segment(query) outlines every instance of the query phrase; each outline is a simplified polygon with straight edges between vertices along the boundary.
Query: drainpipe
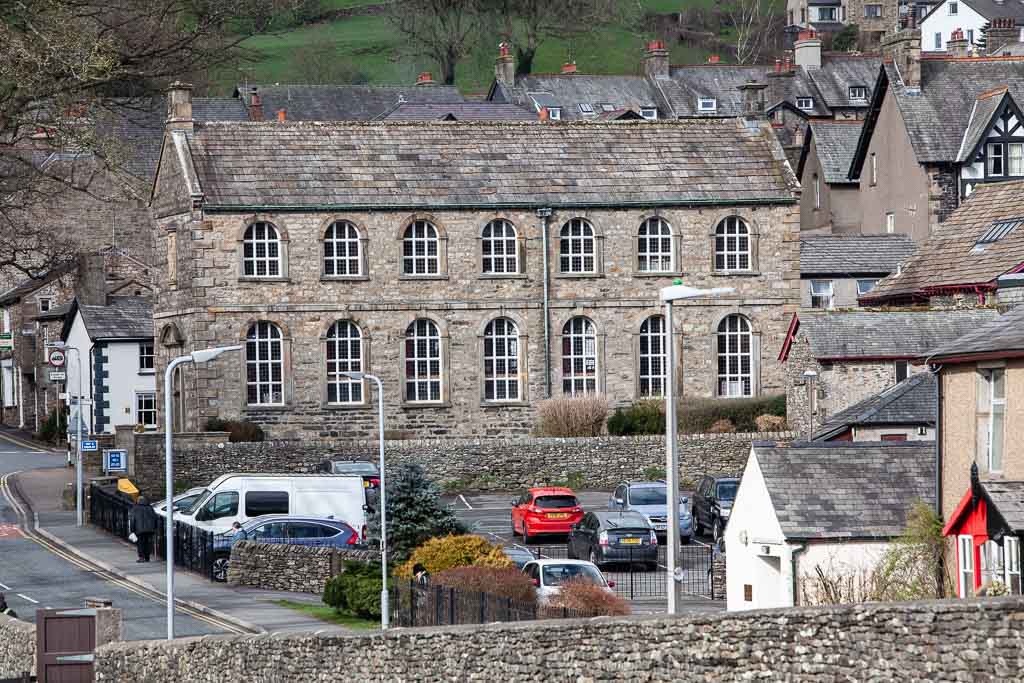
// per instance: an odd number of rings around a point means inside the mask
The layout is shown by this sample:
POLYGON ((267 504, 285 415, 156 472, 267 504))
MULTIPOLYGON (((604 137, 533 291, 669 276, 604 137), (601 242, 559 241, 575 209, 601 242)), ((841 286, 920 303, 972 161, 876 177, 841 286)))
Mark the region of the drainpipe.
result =
POLYGON ((797 565, 798 563, 798 555, 806 550, 806 545, 796 545, 792 547, 791 554, 791 577, 792 585, 793 607, 799 606, 798 581, 797 565))
POLYGON ((551 341, 550 318, 549 273, 549 219, 552 214, 552 208, 537 208, 536 215, 541 219, 542 233, 543 275, 543 306, 544 340, 545 390, 545 398, 550 398, 552 394, 551 369, 551 341))

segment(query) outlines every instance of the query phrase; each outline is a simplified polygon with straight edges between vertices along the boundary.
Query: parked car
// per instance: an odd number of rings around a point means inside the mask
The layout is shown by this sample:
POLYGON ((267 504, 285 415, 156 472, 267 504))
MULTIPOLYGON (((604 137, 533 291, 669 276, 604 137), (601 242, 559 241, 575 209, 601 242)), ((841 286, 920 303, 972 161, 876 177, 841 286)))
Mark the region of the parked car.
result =
MULTIPOLYGON (((643 515, 662 540, 667 537, 668 522, 667 503, 667 487, 664 480, 650 481, 624 482, 617 486, 610 498, 608 506, 610 510, 634 511, 643 515)), ((689 500, 687 496, 680 496, 679 515, 680 539, 683 544, 689 543, 693 536, 692 518, 689 508, 689 500)))
POLYGON ((518 498, 512 500, 511 523, 513 536, 521 534, 525 543, 529 544, 539 535, 568 534, 572 526, 580 521, 583 515, 583 511, 575 494, 571 489, 563 487, 539 487, 529 489, 518 498))
POLYGON ((715 477, 708 475, 703 475, 693 496, 693 525, 695 534, 701 534, 709 529, 715 542, 721 539, 730 515, 739 485, 739 479, 731 477, 715 477))
POLYGON ((366 538, 366 491, 361 477, 348 475, 274 474, 226 474, 213 481, 189 510, 175 514, 175 519, 218 533, 229 530, 235 522, 244 523, 254 518, 269 514, 302 515, 343 520, 359 531, 362 538, 366 538))
POLYGON ((542 559, 527 563, 522 569, 532 581, 537 589, 538 601, 543 604, 547 602, 561 590, 561 585, 569 581, 576 580, 588 581, 604 588, 611 593, 615 583, 607 580, 596 565, 588 561, 576 560, 542 559))
POLYGON ((214 549, 213 576, 215 581, 226 581, 231 549, 240 540, 251 540, 266 543, 282 543, 295 545, 350 548, 359 544, 359 534, 348 524, 342 521, 330 518, 279 515, 266 515, 250 520, 237 529, 231 529, 214 537, 214 549))
POLYGON ((362 477, 364 482, 364 487, 371 489, 378 489, 380 486, 380 473, 377 463, 366 461, 337 461, 327 461, 321 464, 320 468, 323 472, 331 474, 357 475, 362 477))
POLYGON ((586 513, 579 524, 573 526, 568 538, 567 553, 569 558, 585 558, 600 568, 612 563, 641 564, 651 570, 656 569, 658 558, 658 539, 655 531, 644 515, 634 511, 597 511, 586 513))
MULTIPOLYGON (((186 511, 195 503, 205 490, 203 487, 195 487, 173 497, 173 508, 175 513, 186 511)), ((153 504, 154 510, 158 516, 163 517, 166 515, 166 499, 163 499, 153 504)))
POLYGON ((505 546, 502 550, 507 557, 514 563, 517 568, 521 570, 526 564, 535 559, 535 555, 528 550, 520 546, 505 546))

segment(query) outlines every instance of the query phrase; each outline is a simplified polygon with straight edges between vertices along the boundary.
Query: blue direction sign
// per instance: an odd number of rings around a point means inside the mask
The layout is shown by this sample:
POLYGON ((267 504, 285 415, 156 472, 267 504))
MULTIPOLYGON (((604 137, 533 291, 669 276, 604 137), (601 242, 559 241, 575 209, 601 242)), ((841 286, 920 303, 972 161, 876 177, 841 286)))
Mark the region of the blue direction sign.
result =
POLYGON ((98 451, 98 445, 97 441, 93 440, 83 440, 81 446, 81 451, 98 451))
POLYGON ((104 451, 104 469, 107 473, 118 472, 123 472, 127 471, 127 454, 125 450, 116 450, 108 449, 104 451))

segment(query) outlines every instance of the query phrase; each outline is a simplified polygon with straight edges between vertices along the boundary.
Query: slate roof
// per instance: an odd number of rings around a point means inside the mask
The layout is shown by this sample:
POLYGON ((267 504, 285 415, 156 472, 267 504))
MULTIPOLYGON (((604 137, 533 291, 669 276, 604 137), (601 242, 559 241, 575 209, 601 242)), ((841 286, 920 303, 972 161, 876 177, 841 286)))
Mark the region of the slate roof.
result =
POLYGON ((278 111, 284 109, 288 120, 299 121, 368 121, 383 116, 402 102, 450 104, 467 101, 454 86, 435 85, 431 86, 337 85, 266 84, 260 85, 239 86, 235 92, 245 106, 249 105, 253 88, 260 94, 265 120, 276 119, 278 111))
POLYGON ((885 539, 900 535, 905 528, 907 511, 918 499, 930 504, 934 501, 935 456, 934 443, 928 442, 847 443, 841 442, 802 443, 783 448, 770 443, 755 442, 753 449, 764 478, 767 490, 785 537, 792 540, 861 538, 885 539))
POLYGON ((989 481, 979 482, 1000 515, 1011 529, 1016 532, 1024 531, 1024 481, 989 481))
MULTIPOLYGON (((857 145, 864 121, 811 120, 809 124, 817 155, 824 174, 823 180, 830 184, 858 184, 857 180, 849 179, 848 173, 857 145)), ((798 176, 802 177, 804 160, 802 155, 798 176)))
POLYGON ((836 275, 850 277, 861 275, 885 275, 895 272, 900 263, 916 252, 917 246, 907 234, 864 234, 838 235, 806 235, 800 237, 800 277, 809 277, 825 275, 836 275))
POLYGON ((812 355, 819 360, 834 359, 847 359, 918 358, 996 318, 999 314, 993 309, 976 309, 972 310, 926 311, 867 311, 820 313, 801 313, 799 320, 799 331, 809 342, 812 355))
POLYGON ((144 297, 126 296, 122 297, 110 297, 106 306, 77 304, 77 309, 82 318, 91 340, 119 340, 150 339, 154 338, 153 306, 150 300, 144 297))
MULTIPOLYGON (((671 108, 671 115, 676 117, 721 116, 741 116, 744 112, 743 94, 738 88, 749 82, 765 83, 769 67, 762 65, 747 66, 714 64, 687 66, 674 66, 670 68, 670 78, 667 82, 659 81, 663 86, 667 100, 671 108), (707 113, 698 111, 698 100, 702 97, 714 97, 717 101, 717 112, 707 113)), ((782 99, 780 87, 774 94, 769 87, 764 94, 766 106, 782 99)))
POLYGON ((512 104, 489 102, 437 103, 407 103, 399 105, 381 117, 382 120, 423 121, 452 119, 465 121, 486 120, 538 121, 538 116, 512 104))
POLYGON ((638 110, 643 107, 657 106, 663 118, 667 116, 663 100, 653 82, 642 76, 612 75, 575 74, 534 74, 518 77, 515 88, 510 90, 499 85, 505 101, 512 103, 536 115, 539 106, 560 107, 561 120, 568 121, 596 118, 582 113, 579 108, 580 103, 591 104, 595 114, 601 114, 603 104, 609 104, 614 110, 629 109, 638 110))
POLYGON ((954 339, 942 344, 937 344, 928 350, 928 355, 939 361, 950 358, 986 354, 1016 356, 1024 353, 1024 306, 1017 306, 999 318, 977 326, 954 339))
POLYGON ((1024 230, 1017 228, 998 241, 975 250, 975 243, 999 221, 1024 216, 1024 180, 995 183, 979 183, 971 196, 942 223, 935 230, 920 246, 917 253, 903 263, 901 271, 880 281, 868 296, 861 298, 865 302, 880 302, 910 297, 926 297, 930 288, 959 286, 970 287, 995 283, 999 276, 1012 271, 1024 262, 1024 230))
POLYGON ((852 427, 860 427, 878 425, 904 425, 909 426, 934 425, 936 416, 935 376, 930 372, 926 371, 910 375, 907 379, 832 416, 818 429, 814 436, 815 440, 832 438, 852 427))
MULTIPOLYGON (((986 19, 1001 18, 1011 18, 1015 19, 1018 25, 1024 23, 1024 7, 1020 3, 992 0, 959 0, 986 19)), ((940 1, 936 6, 931 9, 925 16, 925 18, 944 4, 940 1)))
POLYGON ((821 68, 807 70, 807 75, 821 94, 826 105, 830 108, 866 108, 869 103, 865 100, 850 100, 849 88, 853 86, 865 87, 869 98, 878 75, 881 59, 875 55, 854 55, 827 53, 823 55, 821 68))
MULTIPOLYGON (((754 129, 735 119, 693 120, 680 121, 555 123, 541 124, 516 122, 238 123, 197 124, 185 143, 184 134, 173 138, 190 157, 207 209, 263 207, 370 207, 596 206, 633 204, 652 205, 795 201, 796 181, 767 125, 754 129)), ((178 163, 178 155, 172 155, 166 163, 178 163)))
POLYGON ((956 160, 962 163, 972 158, 976 149, 983 139, 994 117, 1008 97, 1007 89, 1003 87, 989 92, 980 94, 976 99, 956 160))
POLYGON ((51 270, 37 278, 27 278, 0 294, 0 306, 6 307, 18 302, 25 296, 35 291, 43 286, 64 275, 76 271, 78 264, 73 261, 51 270))

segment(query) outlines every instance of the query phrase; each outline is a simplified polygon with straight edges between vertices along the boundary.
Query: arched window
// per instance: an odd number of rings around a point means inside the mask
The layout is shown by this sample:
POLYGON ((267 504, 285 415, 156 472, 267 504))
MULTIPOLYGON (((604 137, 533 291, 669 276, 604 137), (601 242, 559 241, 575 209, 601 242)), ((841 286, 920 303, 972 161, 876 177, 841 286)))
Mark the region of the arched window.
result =
POLYGON ((439 241, 438 230, 432 223, 422 220, 416 220, 407 227, 403 236, 403 274, 412 276, 421 275, 438 275, 440 271, 439 241))
POLYGON ((659 398, 665 396, 666 378, 666 327, 664 315, 652 315, 642 323, 640 330, 639 365, 639 395, 643 398, 659 398))
POLYGON ((251 405, 284 405, 283 378, 283 351, 282 334, 280 328, 272 322, 259 321, 250 326, 247 336, 246 353, 247 403, 251 405))
POLYGON ((499 219, 490 222, 483 228, 481 245, 482 255, 482 272, 486 274, 503 274, 510 273, 514 274, 519 272, 517 238, 517 231, 511 222, 499 219))
POLYGON ((731 216, 724 219, 718 224, 715 234, 715 269, 719 271, 745 271, 751 269, 751 248, 749 228, 743 220, 736 216, 731 216))
POLYGON ((355 404, 363 402, 363 381, 354 380, 342 374, 346 372, 363 372, 362 336, 359 327, 350 321, 341 320, 334 323, 329 330, 326 337, 327 389, 327 403, 332 404, 355 404))
POLYGON ((719 323, 717 335, 718 395, 722 397, 744 397, 753 395, 753 378, 752 335, 749 320, 742 315, 734 314, 726 317, 719 323))
POLYGON ((407 327, 405 342, 405 399, 410 402, 442 402, 442 372, 441 339, 437 325, 429 319, 417 319, 407 327))
POLYGON ((324 275, 331 276, 358 276, 362 275, 359 232, 355 225, 347 221, 336 221, 329 226, 325 232, 323 245, 324 253, 324 275))
POLYGON ((265 222, 256 222, 249 226, 244 233, 243 242, 243 272, 245 277, 280 277, 282 272, 281 265, 281 245, 278 231, 272 224, 265 222))
POLYGON ((564 325, 562 335, 562 371, 563 393, 572 396, 596 393, 598 372, 596 334, 593 322, 584 317, 576 317, 571 319, 564 325))
POLYGON ((576 218, 564 224, 560 233, 560 273, 596 273, 596 241, 593 227, 587 220, 576 218))
POLYGON ((643 272, 671 272, 673 268, 672 243, 672 231, 668 222, 660 218, 652 218, 643 222, 639 228, 637 249, 638 259, 638 271, 643 272))
POLYGON ((516 401, 521 399, 521 387, 519 369, 519 331, 517 326, 512 320, 505 318, 498 318, 488 323, 485 329, 483 342, 484 384, 484 400, 489 401, 516 401))

